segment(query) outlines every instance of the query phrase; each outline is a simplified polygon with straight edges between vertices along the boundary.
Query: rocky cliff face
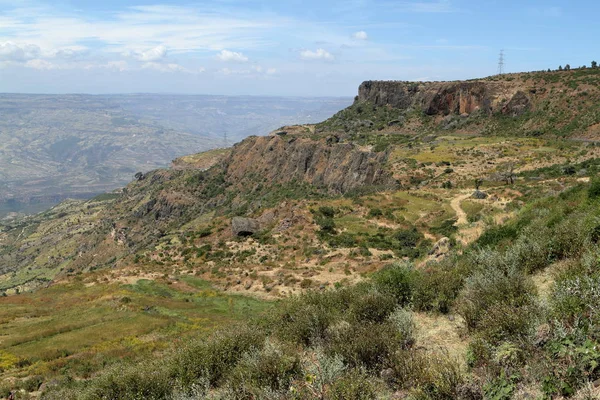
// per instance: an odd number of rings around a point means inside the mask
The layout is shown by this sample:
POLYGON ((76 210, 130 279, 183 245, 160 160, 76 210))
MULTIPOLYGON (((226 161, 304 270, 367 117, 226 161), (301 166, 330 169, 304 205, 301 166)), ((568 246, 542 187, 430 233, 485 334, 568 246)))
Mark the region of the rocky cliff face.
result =
POLYGON ((250 177, 259 177, 267 183, 285 183, 293 181, 303 182, 325 188, 332 193, 343 193, 361 186, 393 186, 395 182, 384 167, 387 160, 387 154, 383 152, 378 153, 363 149, 351 143, 340 143, 336 135, 318 140, 302 137, 276 136, 248 138, 235 146, 227 162, 226 172, 227 180, 234 182, 250 177))
POLYGON ((367 101, 379 106, 389 106, 403 110, 414 109, 420 110, 429 115, 469 114, 478 111, 488 114, 498 111, 507 114, 521 113, 529 109, 531 102, 528 96, 524 93, 496 82, 480 81, 458 82, 439 82, 417 83, 390 81, 365 81, 359 87, 358 101, 367 101))

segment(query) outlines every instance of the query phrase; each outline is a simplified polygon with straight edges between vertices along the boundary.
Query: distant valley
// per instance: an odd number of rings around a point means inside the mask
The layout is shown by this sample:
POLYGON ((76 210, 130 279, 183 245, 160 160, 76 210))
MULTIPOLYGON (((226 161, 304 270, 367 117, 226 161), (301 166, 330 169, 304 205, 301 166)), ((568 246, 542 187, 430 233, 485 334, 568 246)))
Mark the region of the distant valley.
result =
POLYGON ((292 123, 308 123, 323 120, 351 103, 351 98, 295 98, 159 95, 138 94, 134 95, 44 95, 0 94, 0 218, 16 213, 32 213, 41 211, 67 198, 87 198, 123 186, 139 171, 145 172, 168 165, 175 157, 229 145, 248 136, 264 134, 280 126, 292 123))

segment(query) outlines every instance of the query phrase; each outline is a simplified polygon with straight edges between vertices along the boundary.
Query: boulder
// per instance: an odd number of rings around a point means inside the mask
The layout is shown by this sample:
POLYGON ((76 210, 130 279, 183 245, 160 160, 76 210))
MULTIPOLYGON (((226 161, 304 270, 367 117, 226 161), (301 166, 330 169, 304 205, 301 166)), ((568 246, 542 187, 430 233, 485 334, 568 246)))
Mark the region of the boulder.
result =
POLYGON ((450 250, 451 245, 450 240, 448 237, 443 237, 433 246, 429 253, 429 255, 436 257, 436 258, 444 255, 448 253, 450 250))
POLYGON ((250 236, 254 234, 260 230, 260 223, 256 220, 251 218, 235 217, 232 220, 232 231, 234 235, 239 236, 250 236))
POLYGON ((471 197, 475 199, 477 199, 482 200, 487 198, 488 196, 488 194, 479 190, 476 190, 472 195, 471 197))

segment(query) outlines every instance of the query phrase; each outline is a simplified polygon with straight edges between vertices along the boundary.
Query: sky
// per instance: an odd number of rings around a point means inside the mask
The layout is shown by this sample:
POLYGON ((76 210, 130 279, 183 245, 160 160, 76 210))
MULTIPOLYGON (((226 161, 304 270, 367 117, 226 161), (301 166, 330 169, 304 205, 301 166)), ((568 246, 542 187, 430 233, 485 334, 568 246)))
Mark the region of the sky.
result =
POLYGON ((568 63, 572 66, 590 65, 592 60, 600 60, 600 47, 596 36, 600 3, 596 0, 562 1, 542 0, 406 0, 205 0, 201 1, 147 0, 0 0, 0 92, 37 93, 155 93, 310 96, 353 96, 363 80, 396 80, 419 81, 467 79, 496 74, 500 50, 504 48, 506 73, 554 68, 568 63))

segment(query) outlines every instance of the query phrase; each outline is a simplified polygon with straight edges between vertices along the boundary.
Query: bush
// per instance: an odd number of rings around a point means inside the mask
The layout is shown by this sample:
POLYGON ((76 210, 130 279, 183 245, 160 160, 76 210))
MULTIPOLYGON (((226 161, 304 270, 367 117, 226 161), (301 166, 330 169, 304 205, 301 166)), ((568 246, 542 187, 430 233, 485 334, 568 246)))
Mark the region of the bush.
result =
POLYGON ((202 339, 190 343, 178 352, 175 359, 172 363, 171 374, 185 387, 189 387, 202 378, 207 380, 210 385, 216 385, 233 369, 244 353, 263 347, 265 334, 255 326, 241 325, 226 330, 218 332, 208 340, 202 339))
POLYGON ((333 384, 329 392, 326 397, 327 400, 374 400, 377 398, 375 385, 373 383, 373 379, 363 372, 359 370, 355 369, 351 370, 333 384))
POLYGON ((383 213, 381 209, 377 208, 372 208, 369 210, 368 217, 371 218, 377 218, 383 216, 383 213))
POLYGON ((400 337, 399 339, 403 348, 407 348, 411 347, 415 340, 416 327, 414 321, 412 312, 402 308, 397 308, 389 317, 389 321, 397 331, 400 337))
POLYGON ((323 217, 328 218, 333 218, 335 215, 335 211, 332 207, 326 206, 321 206, 318 211, 323 217))
POLYGON ((359 322, 372 322, 379 323, 384 321, 394 310, 396 306, 396 302, 395 298, 388 294, 384 294, 377 292, 371 292, 362 296, 359 301, 355 301, 349 309, 350 315, 359 322))
POLYGON ((453 258, 448 258, 442 262, 430 265, 419 271, 418 276, 414 279, 413 296, 413 304, 415 309, 423 311, 437 311, 445 314, 449 312, 463 285, 466 272, 463 265, 453 258))
POLYGON ((298 353, 292 348, 268 339, 262 349, 255 349, 245 353, 232 372, 228 381, 228 386, 236 393, 238 398, 261 398, 260 394, 263 392, 275 391, 273 392, 283 391, 288 389, 292 380, 300 371, 300 362, 298 353))
POLYGON ((341 315, 345 317, 349 309, 365 295, 370 292, 371 286, 367 284, 360 284, 352 287, 324 292, 309 292, 281 303, 279 307, 274 310, 267 324, 273 325, 275 334, 282 339, 304 345, 318 344, 324 339, 329 326, 339 320, 341 315))
POLYGON ((394 379, 393 383, 401 388, 407 389, 411 389, 413 393, 413 398, 420 399, 443 399, 452 400, 457 398, 457 390, 465 381, 458 362, 446 354, 429 354, 424 351, 402 351, 395 354, 393 361, 392 368, 394 379))
POLYGON ((403 306, 410 304, 412 300, 414 283, 416 274, 411 264, 405 263, 396 263, 387 267, 376 273, 373 277, 374 284, 379 292, 393 296, 395 298, 398 305, 403 306))
POLYGON ((299 399, 318 398, 324 398, 332 385, 340 379, 347 370, 347 368, 344 363, 342 357, 338 355, 330 356, 326 354, 319 348, 312 353, 308 353, 303 362, 303 377, 305 378, 294 383, 293 389, 298 389, 299 399))
POLYGON ((460 295, 457 306, 458 312, 465 320, 467 328, 471 331, 484 329, 497 334, 496 327, 506 334, 510 334, 512 328, 505 332, 501 330, 504 322, 500 313, 496 316, 502 319, 494 321, 484 317, 490 312, 495 312, 507 306, 511 309, 510 313, 518 313, 520 308, 530 310, 534 302, 535 288, 532 281, 500 254, 495 252, 485 251, 476 256, 481 264, 479 269, 465 281, 465 286, 460 295), (495 326, 484 326, 483 321, 487 324, 495 326))
POLYGON ((588 189, 588 197, 590 200, 594 200, 600 197, 600 179, 598 178, 594 178, 591 183, 588 189))
POLYGON ((88 400, 115 399, 130 400, 155 399, 166 399, 170 397, 173 389, 173 383, 163 367, 162 363, 148 363, 129 366, 118 366, 104 373, 94 380, 90 386, 84 389, 81 393, 71 392, 74 398, 88 400))
POLYGON ((401 335, 396 329, 394 325, 388 322, 380 324, 358 323, 351 324, 342 322, 330 329, 328 337, 324 347, 325 352, 331 356, 339 355, 344 359, 345 363, 352 367, 360 367, 372 371, 379 371, 384 366, 389 364, 390 357, 401 347, 402 341, 401 335))

